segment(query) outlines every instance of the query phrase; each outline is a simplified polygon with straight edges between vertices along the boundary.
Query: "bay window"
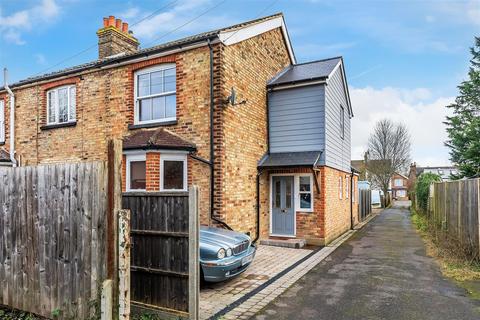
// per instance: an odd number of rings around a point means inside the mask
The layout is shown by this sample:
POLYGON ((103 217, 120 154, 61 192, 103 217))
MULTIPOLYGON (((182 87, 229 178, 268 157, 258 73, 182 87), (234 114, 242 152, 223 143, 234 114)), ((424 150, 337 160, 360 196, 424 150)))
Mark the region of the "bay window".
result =
POLYGON ((75 85, 69 85, 52 89, 47 92, 47 124, 50 125, 60 124, 74 122, 76 121, 76 89, 75 85))
POLYGON ((166 64, 142 70, 135 72, 135 113, 134 118, 135 124, 142 124, 157 123, 176 120, 176 69, 175 64, 166 64))

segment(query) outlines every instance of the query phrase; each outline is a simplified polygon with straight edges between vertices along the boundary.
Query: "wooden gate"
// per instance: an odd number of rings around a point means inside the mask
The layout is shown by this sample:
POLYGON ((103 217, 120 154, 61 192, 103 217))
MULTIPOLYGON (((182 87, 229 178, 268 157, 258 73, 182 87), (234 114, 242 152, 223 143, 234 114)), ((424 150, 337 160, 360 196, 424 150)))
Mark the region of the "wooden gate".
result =
MULTIPOLYGON (((136 306, 186 315, 189 311, 189 194, 185 193, 124 193, 122 207, 131 211, 131 303, 136 306)), ((198 262, 195 262, 198 269, 198 262)))

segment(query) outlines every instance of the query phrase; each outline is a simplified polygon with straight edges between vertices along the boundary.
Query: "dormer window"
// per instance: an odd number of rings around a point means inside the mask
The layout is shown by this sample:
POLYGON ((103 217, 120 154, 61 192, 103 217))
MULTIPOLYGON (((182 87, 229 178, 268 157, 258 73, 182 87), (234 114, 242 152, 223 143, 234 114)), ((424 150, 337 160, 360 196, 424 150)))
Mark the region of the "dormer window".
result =
POLYGON ((168 122, 176 120, 176 69, 175 64, 167 64, 145 69, 135 72, 135 124, 144 124, 168 122))
POLYGON ((67 123, 76 121, 76 89, 75 85, 69 85, 52 89, 47 92, 47 124, 51 125, 67 123))

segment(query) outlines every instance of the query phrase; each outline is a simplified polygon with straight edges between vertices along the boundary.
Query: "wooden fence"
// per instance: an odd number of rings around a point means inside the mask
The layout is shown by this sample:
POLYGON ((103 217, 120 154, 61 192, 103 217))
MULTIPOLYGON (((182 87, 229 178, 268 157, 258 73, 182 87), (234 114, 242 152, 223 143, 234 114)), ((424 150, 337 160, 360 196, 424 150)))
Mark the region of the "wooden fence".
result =
POLYGON ((197 192, 195 188, 188 193, 124 193, 123 198, 123 208, 131 210, 131 301, 132 305, 145 309, 162 311, 196 319, 198 311, 198 271, 199 267, 198 254, 198 225, 196 205, 197 196, 191 194, 197 192), (193 204, 189 205, 189 200, 193 204))
POLYGON ((0 304, 50 317, 59 314, 61 318, 84 319, 92 313, 91 307, 94 300, 98 303, 99 289, 107 274, 106 261, 106 220, 108 207, 107 194, 107 167, 105 162, 77 163, 32 167, 0 168, 0 304))
POLYGON ((371 190, 369 189, 359 189, 358 209, 359 221, 363 221, 367 216, 371 214, 372 210, 371 201, 371 190))
POLYGON ((429 206, 427 215, 430 223, 435 229, 440 231, 453 241, 459 244, 466 253, 476 258, 480 258, 480 238, 479 234, 480 224, 480 178, 473 179, 434 183, 430 190, 429 206))

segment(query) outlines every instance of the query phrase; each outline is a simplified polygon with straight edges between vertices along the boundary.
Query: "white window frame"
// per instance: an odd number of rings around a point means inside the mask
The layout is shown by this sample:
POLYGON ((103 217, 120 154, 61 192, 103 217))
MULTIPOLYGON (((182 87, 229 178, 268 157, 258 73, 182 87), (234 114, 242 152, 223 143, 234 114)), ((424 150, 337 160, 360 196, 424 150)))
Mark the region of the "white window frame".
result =
POLYGON ((351 193, 352 203, 355 203, 355 196, 356 186, 355 181, 353 177, 350 178, 353 179, 352 188, 351 193))
MULTIPOLYGON (((146 153, 138 153, 134 154, 126 154, 126 191, 129 192, 144 192, 147 190, 145 189, 131 189, 130 181, 131 173, 131 162, 144 161, 145 161, 146 164, 146 153)), ((146 170, 146 177, 147 175, 148 174, 146 170)))
POLYGON ((295 211, 304 212, 313 212, 314 210, 314 204, 313 183, 313 175, 311 174, 297 174, 296 176, 295 174, 294 185, 295 196, 294 194, 295 201, 295 211), (301 208, 300 205, 300 194, 302 193, 310 193, 311 197, 311 207, 309 208, 301 208), (310 191, 308 192, 301 192, 300 189, 300 177, 309 177, 310 181, 310 191))
POLYGON ((343 177, 341 176, 339 176, 339 199, 343 199, 343 177))
POLYGON ((6 132, 5 113, 5 101, 2 99, 0 99, 0 143, 5 143, 6 137, 6 132))
POLYGON ((345 178, 346 185, 345 188, 346 186, 345 194, 345 198, 348 199, 349 197, 350 181, 349 181, 350 179, 348 175, 346 175, 345 178))
POLYGON ((394 186, 396 187, 400 187, 404 186, 403 181, 403 179, 397 178, 395 179, 394 180, 394 186), (400 182, 398 185, 397 182, 400 181, 400 182))
POLYGON ((46 99, 47 117, 46 122, 47 120, 47 125, 51 125, 71 123, 76 122, 77 105, 75 100, 75 114, 73 119, 70 118, 71 112, 70 113, 71 104, 70 89, 73 87, 75 90, 75 97, 77 96, 76 91, 76 85, 66 85, 57 87, 51 89, 46 92, 46 99), (58 94, 58 90, 67 88, 67 108, 68 120, 65 122, 59 122, 59 115, 58 94), (50 93, 55 91, 55 102, 54 106, 55 110, 55 121, 50 123, 50 107, 49 109, 50 101, 50 93))
MULTIPOLYGON (((175 68, 175 75, 176 73, 176 63, 167 63, 160 65, 139 70, 134 73, 134 124, 139 125, 144 124, 161 123, 165 122, 176 121, 176 111, 174 117, 170 117, 161 119, 157 119, 144 121, 140 121, 139 116, 139 111, 140 105, 139 100, 144 99, 166 96, 176 94, 176 89, 173 91, 165 92, 158 94, 149 95, 140 97, 138 95, 138 80, 139 76, 159 71, 163 71, 169 69, 175 68)), ((177 102, 175 105, 175 109, 177 112, 177 102)))
POLYGON ((169 192, 183 192, 188 190, 188 170, 187 165, 188 167, 187 155, 185 154, 167 154, 161 153, 160 156, 160 191, 169 192), (165 160, 170 161, 182 161, 184 165, 183 166, 183 189, 165 189, 164 186, 164 162, 165 160))

